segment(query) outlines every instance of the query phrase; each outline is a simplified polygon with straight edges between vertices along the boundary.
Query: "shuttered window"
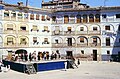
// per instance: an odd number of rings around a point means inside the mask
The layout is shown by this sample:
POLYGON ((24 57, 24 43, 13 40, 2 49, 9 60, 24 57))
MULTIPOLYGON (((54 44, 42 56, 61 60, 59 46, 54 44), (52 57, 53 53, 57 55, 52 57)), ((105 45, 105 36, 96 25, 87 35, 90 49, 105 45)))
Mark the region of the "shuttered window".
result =
POLYGON ((30 16, 30 20, 34 20, 34 14, 31 14, 30 16))
POLYGON ((110 30, 110 26, 105 26, 105 30, 110 30))
POLYGON ((45 16, 43 14, 41 20, 44 21, 45 21, 45 16))
POLYGON ((69 22, 69 18, 66 14, 66 16, 64 16, 64 23, 68 23, 69 22))
POLYGON ((84 43, 84 38, 82 36, 80 39, 81 44, 82 43, 84 43))
POLYGON ((39 14, 36 14, 36 20, 39 20, 39 14))
POLYGON ((13 30, 13 24, 7 24, 7 30, 13 30))

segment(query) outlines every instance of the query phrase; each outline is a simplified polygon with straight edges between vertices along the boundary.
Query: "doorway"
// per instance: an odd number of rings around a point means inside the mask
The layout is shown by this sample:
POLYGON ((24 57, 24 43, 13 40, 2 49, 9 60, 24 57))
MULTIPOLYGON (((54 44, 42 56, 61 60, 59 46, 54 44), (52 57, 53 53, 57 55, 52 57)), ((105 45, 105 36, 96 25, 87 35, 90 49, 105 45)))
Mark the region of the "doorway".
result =
POLYGON ((71 51, 66 51, 66 57, 67 59, 71 59, 72 56, 73 58, 73 52, 71 51))
POLYGON ((97 61, 97 50, 93 50, 93 61, 97 61))
POLYGON ((68 46, 72 46, 72 38, 68 38, 67 43, 68 41, 68 46))

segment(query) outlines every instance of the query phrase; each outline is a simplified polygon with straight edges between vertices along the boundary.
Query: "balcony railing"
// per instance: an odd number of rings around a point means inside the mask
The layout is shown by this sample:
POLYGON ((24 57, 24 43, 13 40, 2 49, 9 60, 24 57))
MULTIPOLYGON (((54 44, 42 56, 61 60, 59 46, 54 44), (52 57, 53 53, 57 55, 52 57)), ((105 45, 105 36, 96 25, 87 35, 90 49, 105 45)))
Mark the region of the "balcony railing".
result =
POLYGON ((56 47, 60 48, 58 47, 63 47, 63 44, 61 43, 52 43, 52 47, 58 48, 56 47))
POLYGON ((75 35, 75 31, 64 31, 64 35, 75 35))
POLYGON ((75 19, 71 19, 70 18, 69 23, 75 23, 75 19))
POLYGON ((16 17, 11 17, 11 21, 12 20, 16 21, 16 17))
POLYGON ((19 47, 28 47, 29 45, 29 43, 24 44, 23 42, 23 44, 19 43, 16 45, 19 47))
POLYGON ((69 44, 65 43, 62 45, 65 47, 76 47, 76 43, 69 44))
POLYGON ((63 22, 63 20, 57 20, 56 24, 57 23, 58 24, 62 24, 63 22))
POLYGON ((102 45, 99 43, 89 43, 89 46, 94 47, 98 47, 102 45))
POLYGON ((4 17, 4 20, 10 20, 10 17, 4 17))
POLYGON ((103 46, 109 47, 114 46, 114 43, 106 44, 107 43, 102 43, 102 47, 103 46))
POLYGON ((29 31, 27 30, 18 30, 18 34, 25 34, 23 35, 28 34, 29 34, 29 31))
POLYGON ((52 35, 62 35, 62 31, 54 31, 53 30, 52 35))
POLYGON ((76 31, 76 35, 80 35, 79 34, 81 35, 85 35, 89 33, 86 31, 76 31))
POLYGON ((87 47, 89 45, 86 43, 81 43, 77 44, 77 47, 87 47))
POLYGON ((16 43, 4 43, 4 47, 16 47, 16 43))
POLYGON ((96 35, 97 33, 99 36, 100 32, 101 31, 89 31, 89 34, 95 35, 94 34, 96 35))
POLYGON ((4 33, 7 34, 15 34, 16 32, 16 30, 4 30, 4 33))

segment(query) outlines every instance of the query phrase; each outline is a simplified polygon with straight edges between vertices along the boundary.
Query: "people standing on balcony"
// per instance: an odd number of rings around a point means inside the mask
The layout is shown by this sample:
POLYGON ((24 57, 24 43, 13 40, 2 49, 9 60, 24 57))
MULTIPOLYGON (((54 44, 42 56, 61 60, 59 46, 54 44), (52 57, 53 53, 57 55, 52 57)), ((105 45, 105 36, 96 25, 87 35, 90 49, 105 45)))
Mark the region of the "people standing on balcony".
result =
POLYGON ((32 54, 32 58, 35 62, 36 60, 36 52, 35 50, 32 54))
POLYGON ((29 61, 32 61, 32 56, 30 52, 29 57, 29 61))
POLYGON ((38 52, 37 58, 38 56, 38 61, 40 61, 40 52, 38 52))

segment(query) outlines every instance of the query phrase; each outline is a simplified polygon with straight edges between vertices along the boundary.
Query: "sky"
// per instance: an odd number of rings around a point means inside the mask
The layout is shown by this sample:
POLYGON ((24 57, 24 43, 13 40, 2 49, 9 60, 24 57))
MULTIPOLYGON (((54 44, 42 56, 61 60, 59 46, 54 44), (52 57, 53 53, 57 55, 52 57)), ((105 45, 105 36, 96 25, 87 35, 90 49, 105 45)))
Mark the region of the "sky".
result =
MULTIPOLYGON (((105 6, 120 6, 120 0, 81 0, 81 3, 87 4, 92 7, 105 6), (105 3, 103 2, 106 1, 105 3)), ((29 1, 28 5, 29 3, 29 6, 41 8, 41 4, 42 0, 27 0, 29 1)), ((20 1, 24 3, 25 5, 26 0, 3 0, 4 2, 12 4, 17 4, 17 2, 21 2, 20 1)), ((43 0, 46 2, 51 1, 49 0, 43 0)))

